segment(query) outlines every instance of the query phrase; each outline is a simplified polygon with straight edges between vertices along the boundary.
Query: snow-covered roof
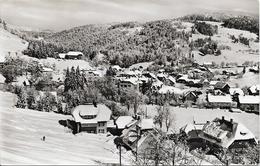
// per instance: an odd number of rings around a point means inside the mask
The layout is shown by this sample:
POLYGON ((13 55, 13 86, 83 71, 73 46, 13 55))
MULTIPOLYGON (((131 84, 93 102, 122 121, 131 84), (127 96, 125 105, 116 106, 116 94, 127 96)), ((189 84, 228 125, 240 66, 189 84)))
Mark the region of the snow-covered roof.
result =
POLYGON ((119 65, 115 65, 110 67, 113 69, 119 70, 118 71, 122 69, 119 65))
POLYGON ((242 89, 240 88, 230 88, 229 91, 230 94, 233 95, 237 94, 242 95, 244 95, 244 93, 242 89))
POLYGON ((172 93, 177 94, 183 94, 183 91, 181 89, 171 86, 169 86, 163 85, 159 91, 160 94, 172 93))
POLYGON ((260 91, 260 84, 256 84, 258 85, 254 85, 249 88, 252 93, 257 93, 255 92, 260 91))
POLYGON ((211 81, 208 83, 212 86, 215 86, 217 83, 218 82, 220 81, 211 81))
POLYGON ((5 79, 6 79, 1 73, 0 75, 0 81, 1 85, 3 83, 5 83, 5 79))
POLYGON ((238 141, 254 139, 256 142, 256 138, 255 137, 250 130, 249 130, 241 123, 230 121, 220 119, 216 118, 216 119, 210 122, 206 123, 203 127, 202 131, 199 135, 199 137, 203 138, 211 142, 223 147, 228 148, 234 141, 238 140, 238 141))
POLYGON ((6 62, 5 61, 5 56, 2 56, 1 54, 0 59, 0 63, 6 62))
POLYGON ((150 73, 150 76, 154 78, 155 80, 156 77, 154 73, 150 73))
POLYGON ((194 82, 192 83, 196 84, 202 81, 199 79, 188 79, 188 82, 194 82))
POLYGON ((43 67, 42 70, 44 72, 53 72, 53 69, 47 67, 43 67))
POLYGON ((119 129, 124 129, 127 125, 133 121, 133 117, 131 116, 122 116, 118 117, 118 119, 116 120, 116 124, 117 124, 119 129))
POLYGON ((74 56, 83 55, 83 53, 78 51, 69 51, 66 55, 74 56))
POLYGON ((24 75, 22 76, 17 77, 15 81, 11 83, 13 84, 11 85, 16 85, 20 86, 24 85, 24 81, 26 84, 26 85, 30 85, 28 78, 29 79, 27 76, 24 75))
POLYGON ((214 86, 214 88, 218 88, 221 89, 228 85, 227 83, 219 81, 220 82, 217 82, 214 86))
POLYGON ((241 96, 240 94, 239 98, 239 102, 242 104, 260 104, 260 96, 253 96, 249 95, 241 96))
POLYGON ((168 78, 171 82, 176 83, 176 81, 174 77, 170 76, 168 78))
POLYGON ((143 77, 139 77, 139 81, 140 80, 144 82, 148 82, 150 80, 146 77, 142 76, 143 77))
POLYGON ((91 104, 92 105, 80 105, 74 108, 72 112, 72 115, 75 121, 75 122, 79 122, 85 124, 91 123, 95 123, 105 121, 109 121, 112 113, 110 109, 106 106, 102 104, 97 104, 97 107, 91 104), (85 116, 87 115, 96 115, 96 117, 92 119, 85 119, 80 116, 85 116))
POLYGON ((212 62, 203 62, 203 65, 212 65, 212 62))
POLYGON ((142 119, 140 123, 137 125, 142 128, 140 129, 143 130, 152 129, 154 126, 153 119, 142 119))
POLYGON ((168 77, 164 74, 162 73, 158 73, 160 74, 157 74, 157 77, 163 78, 167 78, 168 77))
POLYGON ((91 70, 93 71, 89 71, 88 74, 95 74, 93 75, 97 76, 101 77, 102 75, 101 71, 99 70, 91 70))
POLYGON ((221 96, 217 96, 211 95, 209 93, 208 97, 208 101, 212 103, 231 103, 232 101, 232 99, 230 95, 221 96))
POLYGON ((66 53, 59 53, 58 55, 59 57, 64 59, 66 55, 66 53))
POLYGON ((188 75, 184 75, 182 76, 177 80, 182 80, 189 81, 188 75))
POLYGON ((156 81, 152 83, 152 86, 156 87, 160 87, 164 84, 159 80, 156 80, 156 81))
POLYGON ((249 129, 244 126, 244 124, 240 123, 238 123, 235 134, 234 139, 235 140, 243 140, 254 139, 256 140, 255 136, 249 129))
POLYGON ((142 83, 142 81, 135 77, 133 77, 129 78, 120 80, 123 82, 129 82, 134 85, 136 85, 140 83, 142 83))

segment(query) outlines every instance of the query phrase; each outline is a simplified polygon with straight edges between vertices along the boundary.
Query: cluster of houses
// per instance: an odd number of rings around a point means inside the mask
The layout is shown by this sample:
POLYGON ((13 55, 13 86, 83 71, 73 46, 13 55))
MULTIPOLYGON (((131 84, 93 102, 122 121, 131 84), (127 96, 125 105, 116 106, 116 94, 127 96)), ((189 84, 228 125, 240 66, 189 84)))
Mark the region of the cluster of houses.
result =
POLYGON ((147 132, 154 130, 154 126, 153 119, 146 118, 138 115, 132 116, 120 116, 116 118, 112 118, 112 113, 110 109, 106 106, 102 104, 93 103, 93 104, 80 105, 74 108, 72 112, 72 115, 76 124, 74 128, 77 131, 74 133, 82 132, 95 133, 99 133, 103 134, 109 132, 112 134, 121 138, 125 148, 129 150, 133 150, 136 146, 139 140, 144 137, 147 132))
POLYGON ((229 109, 234 108, 238 108, 245 111, 259 112, 259 106, 260 100, 259 95, 260 85, 253 85, 247 89, 248 93, 245 94, 241 88, 231 87, 227 82, 223 80, 215 79, 214 78, 210 81, 203 76, 204 72, 211 73, 206 67, 202 66, 188 71, 188 74, 171 74, 167 73, 163 70, 161 70, 156 73, 148 72, 148 71, 123 69, 118 66, 114 66, 112 67, 116 72, 115 80, 116 78, 119 82, 119 87, 123 89, 127 89, 140 91, 143 86, 147 86, 147 82, 151 81, 151 91, 158 94, 165 95, 177 95, 182 102, 189 101, 195 105, 197 100, 199 96, 204 94, 205 98, 205 106, 209 108, 224 108, 229 109), (196 74, 197 79, 193 78, 196 74))

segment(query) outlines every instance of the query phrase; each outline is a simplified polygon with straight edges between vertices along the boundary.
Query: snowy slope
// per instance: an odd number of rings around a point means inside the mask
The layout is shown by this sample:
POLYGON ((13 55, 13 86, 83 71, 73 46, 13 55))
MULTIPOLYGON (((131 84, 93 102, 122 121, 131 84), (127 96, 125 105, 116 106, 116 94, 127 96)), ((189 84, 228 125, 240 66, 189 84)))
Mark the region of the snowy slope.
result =
MULTIPOLYGON (((51 164, 85 164, 114 163, 118 163, 118 151, 113 143, 113 137, 111 136, 82 133, 74 135, 66 128, 59 124, 59 120, 64 120, 69 119, 72 117, 53 113, 48 113, 31 110, 18 109, 12 106, 14 105, 16 97, 12 94, 7 92, 0 92, 0 124, 1 122, 0 134, 1 164, 51 164), (47 137, 45 141, 40 140, 43 136, 47 137)), ((124 164, 128 163, 123 159, 124 164)))
MULTIPOLYGON (((254 42, 254 41, 257 37, 257 35, 248 31, 229 28, 224 28, 226 27, 221 26, 221 23, 217 22, 204 21, 207 23, 213 25, 217 25, 218 27, 218 34, 212 35, 211 39, 217 42, 219 47, 220 46, 229 46, 231 50, 221 50, 221 55, 217 56, 211 55, 200 56, 202 55, 195 54, 195 59, 199 64, 203 64, 203 62, 216 62, 214 63, 219 64, 222 62, 228 63, 229 62, 234 62, 240 65, 246 61, 253 61, 255 62, 260 61, 259 57, 260 59, 259 53, 254 52, 257 50, 259 51, 259 42, 254 42), (250 47, 244 45, 240 43, 233 43, 231 39, 230 38, 231 35, 234 35, 237 39, 239 35, 241 35, 249 39, 250 39, 250 47)), ((186 22, 182 22, 181 25, 186 28, 182 29, 185 31, 191 31, 191 27, 193 26, 193 23, 186 22)), ((189 39, 194 41, 200 38, 207 38, 208 36, 201 34, 192 34, 192 37, 189 39)))
POLYGON ((0 28, 0 60, 4 59, 7 54, 8 56, 8 52, 11 52, 11 54, 15 54, 15 52, 19 53, 26 48, 27 48, 28 44, 28 43, 17 36, 12 34, 5 30, 1 27, 0 28))

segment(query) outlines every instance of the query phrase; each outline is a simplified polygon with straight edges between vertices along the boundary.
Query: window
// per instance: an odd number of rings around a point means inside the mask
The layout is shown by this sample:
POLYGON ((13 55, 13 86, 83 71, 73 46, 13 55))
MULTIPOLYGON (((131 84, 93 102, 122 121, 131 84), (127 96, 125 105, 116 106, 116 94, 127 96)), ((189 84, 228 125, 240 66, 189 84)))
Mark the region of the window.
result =
POLYGON ((104 129, 99 129, 98 132, 100 133, 104 133, 105 132, 104 129))
POLYGON ((98 126, 101 127, 105 126, 105 122, 100 122, 99 121, 98 126))

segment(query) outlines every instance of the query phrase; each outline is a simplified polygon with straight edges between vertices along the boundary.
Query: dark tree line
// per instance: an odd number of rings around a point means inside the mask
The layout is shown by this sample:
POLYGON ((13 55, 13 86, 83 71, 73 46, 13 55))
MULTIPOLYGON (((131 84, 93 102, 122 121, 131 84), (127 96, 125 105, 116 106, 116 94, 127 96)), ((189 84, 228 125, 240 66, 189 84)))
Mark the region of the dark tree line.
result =
POLYGON ((234 17, 230 18, 224 20, 222 26, 229 28, 233 28, 242 30, 246 30, 256 34, 259 36, 259 21, 258 19, 246 16, 242 16, 238 17, 234 17))
POLYGON ((195 14, 190 14, 192 15, 187 15, 183 17, 180 18, 181 20, 186 21, 192 22, 197 21, 209 21, 218 22, 221 20, 219 19, 218 19, 212 16, 203 15, 195 14))
POLYGON ((209 37, 210 38, 203 38, 205 39, 200 38, 196 40, 191 42, 190 45, 191 49, 194 50, 192 49, 197 49, 202 53, 205 55, 207 54, 211 54, 220 55, 221 53, 220 49, 218 47, 217 43, 214 41, 209 37))
POLYGON ((193 30, 192 30, 194 34, 195 29, 200 33, 204 35, 210 36, 214 36, 213 35, 218 33, 218 27, 216 24, 215 26, 208 24, 204 22, 201 22, 195 21, 193 30))
POLYGON ((33 40, 29 41, 29 44, 27 49, 23 51, 24 54, 29 56, 41 59, 41 58, 54 57, 54 58, 56 57, 58 53, 66 52, 67 50, 65 48, 58 44, 50 43, 46 42, 42 40, 33 40))

